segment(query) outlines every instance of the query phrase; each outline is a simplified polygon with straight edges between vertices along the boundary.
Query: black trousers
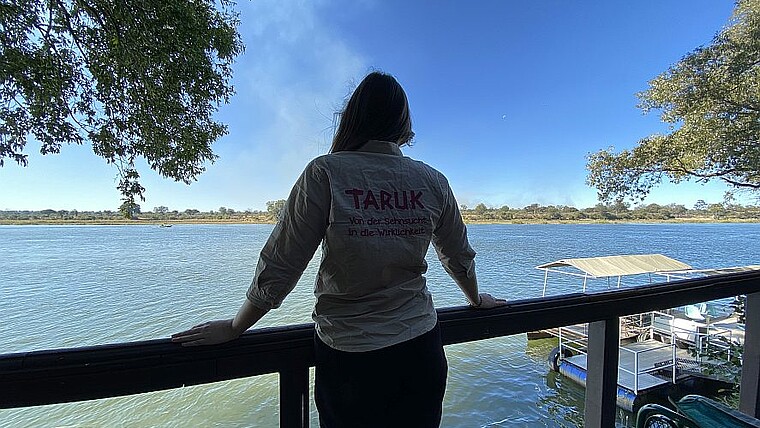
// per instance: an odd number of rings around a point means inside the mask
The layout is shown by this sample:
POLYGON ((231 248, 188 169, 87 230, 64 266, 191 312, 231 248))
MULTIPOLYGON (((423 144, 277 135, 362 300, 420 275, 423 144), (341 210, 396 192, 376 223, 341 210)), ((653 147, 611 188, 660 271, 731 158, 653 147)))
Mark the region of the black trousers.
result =
POLYGON ((326 345, 315 335, 316 369, 315 374, 315 397, 321 428, 432 428, 439 427, 448 367, 441 340, 440 329, 437 324, 430 332, 409 341, 374 351, 364 352, 345 352, 336 350, 326 345))

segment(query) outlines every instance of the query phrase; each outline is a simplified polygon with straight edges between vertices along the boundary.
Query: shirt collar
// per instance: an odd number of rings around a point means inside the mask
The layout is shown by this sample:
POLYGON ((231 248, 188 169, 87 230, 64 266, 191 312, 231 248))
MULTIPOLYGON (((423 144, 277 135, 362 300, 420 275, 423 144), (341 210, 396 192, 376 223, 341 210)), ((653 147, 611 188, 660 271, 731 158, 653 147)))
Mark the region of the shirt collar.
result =
POLYGON ((401 150, 397 143, 384 141, 374 140, 369 140, 369 141, 357 149, 357 151, 375 153, 387 154, 401 156, 402 154, 401 150))

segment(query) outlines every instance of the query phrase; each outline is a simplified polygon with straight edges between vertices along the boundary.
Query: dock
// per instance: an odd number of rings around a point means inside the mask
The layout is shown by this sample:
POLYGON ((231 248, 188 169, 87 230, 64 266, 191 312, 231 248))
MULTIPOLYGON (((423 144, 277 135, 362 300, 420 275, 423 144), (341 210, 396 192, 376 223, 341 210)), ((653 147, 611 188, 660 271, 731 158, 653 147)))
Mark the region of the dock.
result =
MULTIPOLYGON (((678 383, 690 377, 690 371, 684 369, 699 367, 699 362, 686 350, 680 349, 673 345, 651 340, 620 345, 619 355, 616 403, 618 407, 633 412, 645 401, 646 396, 665 393, 678 383)), ((558 371, 575 382, 585 387, 587 370, 587 356, 585 351, 577 354, 562 358, 558 363, 558 371)))
MULTIPOLYGON (((656 376, 649 373, 669 372, 673 364, 673 355, 675 354, 676 362, 698 364, 698 361, 694 359, 687 350, 675 348, 669 345, 653 340, 648 340, 643 342, 631 343, 620 347, 618 374, 618 385, 633 392, 643 392, 655 387, 672 382, 664 376, 656 376), (634 374, 638 372, 638 381, 634 374)), ((586 353, 564 358, 563 362, 569 363, 583 370, 587 370, 586 353)))

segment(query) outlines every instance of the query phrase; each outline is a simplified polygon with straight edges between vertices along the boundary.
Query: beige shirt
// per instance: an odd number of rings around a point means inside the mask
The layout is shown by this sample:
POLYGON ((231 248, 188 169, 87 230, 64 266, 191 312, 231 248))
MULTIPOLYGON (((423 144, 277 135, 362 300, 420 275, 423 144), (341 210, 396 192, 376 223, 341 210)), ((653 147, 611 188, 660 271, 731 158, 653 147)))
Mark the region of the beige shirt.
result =
POLYGON ((318 157, 309 163, 293 188, 277 224, 261 252, 255 276, 247 294, 248 300, 261 309, 277 308, 294 287, 318 246, 322 242, 322 257, 315 285, 316 304, 313 313, 317 334, 323 342, 335 349, 353 352, 370 351, 406 341, 430 331, 438 321, 424 275, 427 269, 425 256, 432 240, 443 267, 461 287, 475 282, 474 253, 468 242, 465 228, 455 198, 445 177, 430 166, 403 156, 395 143, 370 141, 359 150, 334 153, 318 157))

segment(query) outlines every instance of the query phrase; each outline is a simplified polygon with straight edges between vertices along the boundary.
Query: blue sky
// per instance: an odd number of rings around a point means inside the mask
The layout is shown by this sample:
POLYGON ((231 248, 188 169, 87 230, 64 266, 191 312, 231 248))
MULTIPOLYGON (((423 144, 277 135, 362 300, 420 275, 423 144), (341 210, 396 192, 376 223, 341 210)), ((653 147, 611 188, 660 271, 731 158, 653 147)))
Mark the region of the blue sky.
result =
MULTIPOLYGON (((708 43, 731 15, 733 0, 704 0, 615 2, 519 1, 417 1, 399 0, 325 1, 242 0, 238 5, 242 20, 240 30, 247 48, 234 65, 236 96, 220 110, 217 118, 229 125, 229 133, 213 146, 220 158, 190 186, 160 177, 143 164, 139 165, 147 193, 141 209, 147 211, 161 205, 174 209, 264 209, 266 201, 284 199, 308 160, 329 150, 332 118, 353 86, 369 71, 378 69, 395 75, 408 93, 417 138, 414 146, 404 149, 405 154, 434 166, 448 176, 460 204, 521 207, 534 203, 571 205, 580 208, 596 205, 596 191, 586 186, 585 155, 605 147, 628 148, 647 135, 668 130, 655 112, 645 116, 636 107, 636 93, 647 88, 647 82, 695 48, 708 43)), ((115 170, 94 154, 89 146, 65 146, 60 155, 38 155, 39 144, 28 143, 29 167, 22 168, 8 161, 0 171, 0 209, 43 209, 116 210, 120 203, 115 170)), ((691 208, 697 199, 720 203, 726 186, 687 184, 661 186, 646 199, 645 203, 681 203, 691 208)))

